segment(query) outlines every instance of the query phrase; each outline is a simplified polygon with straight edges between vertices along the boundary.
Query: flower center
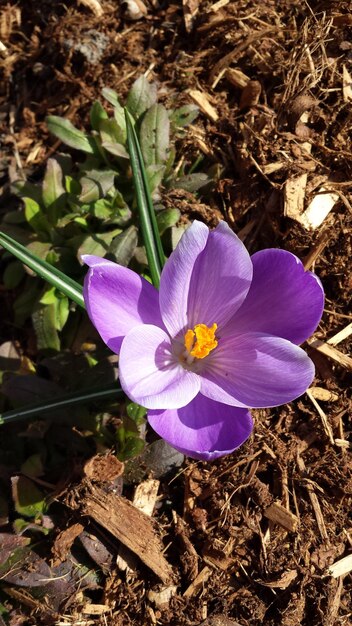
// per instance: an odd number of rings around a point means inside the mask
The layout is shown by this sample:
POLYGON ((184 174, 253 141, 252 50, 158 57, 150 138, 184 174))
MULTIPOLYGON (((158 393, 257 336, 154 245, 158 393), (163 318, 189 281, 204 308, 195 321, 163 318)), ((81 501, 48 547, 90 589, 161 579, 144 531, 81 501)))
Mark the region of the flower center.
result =
POLYGON ((188 363, 192 362, 194 358, 202 359, 208 355, 218 344, 215 334, 218 325, 215 323, 210 327, 204 324, 198 324, 194 326, 194 329, 188 329, 184 336, 184 343, 186 350, 186 354, 185 354, 188 363))

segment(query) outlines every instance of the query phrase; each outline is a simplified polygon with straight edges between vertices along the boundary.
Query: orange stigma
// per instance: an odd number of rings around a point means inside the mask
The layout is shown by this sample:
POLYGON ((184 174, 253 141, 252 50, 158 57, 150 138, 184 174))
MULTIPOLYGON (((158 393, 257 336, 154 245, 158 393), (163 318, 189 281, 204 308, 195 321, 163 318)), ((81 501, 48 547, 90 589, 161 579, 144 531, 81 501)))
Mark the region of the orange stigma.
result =
POLYGON ((184 344, 187 352, 190 357, 201 359, 209 355, 212 350, 218 346, 218 342, 215 336, 215 332, 217 328, 217 324, 215 323, 210 327, 204 324, 199 324, 195 325, 194 330, 188 329, 184 336, 184 344))

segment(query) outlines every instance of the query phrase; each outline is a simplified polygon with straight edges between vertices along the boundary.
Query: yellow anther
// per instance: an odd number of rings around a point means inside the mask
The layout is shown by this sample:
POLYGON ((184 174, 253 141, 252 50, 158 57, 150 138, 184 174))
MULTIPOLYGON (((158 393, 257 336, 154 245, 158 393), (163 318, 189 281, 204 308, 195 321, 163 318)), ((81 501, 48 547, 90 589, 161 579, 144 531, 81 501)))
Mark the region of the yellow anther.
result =
POLYGON ((194 330, 188 329, 184 336, 184 345, 189 355, 195 358, 201 359, 207 356, 219 344, 215 336, 215 332, 217 328, 217 324, 215 323, 210 327, 204 324, 199 324, 195 325, 194 330))

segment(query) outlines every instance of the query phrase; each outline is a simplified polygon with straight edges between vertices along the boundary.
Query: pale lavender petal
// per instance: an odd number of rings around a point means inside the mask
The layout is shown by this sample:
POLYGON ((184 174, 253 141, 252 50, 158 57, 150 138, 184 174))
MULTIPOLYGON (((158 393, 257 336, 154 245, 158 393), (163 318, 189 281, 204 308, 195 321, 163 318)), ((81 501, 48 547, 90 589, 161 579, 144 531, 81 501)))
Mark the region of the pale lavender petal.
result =
POLYGON ((277 249, 267 249, 254 254, 252 258, 253 266, 253 280, 248 294, 245 301, 229 323, 224 333, 229 335, 256 332, 266 333, 284 338, 294 343, 299 344, 306 340, 314 332, 321 318, 324 305, 324 293, 323 288, 317 276, 311 272, 305 271, 303 264, 296 256, 286 251, 277 249))
POLYGON ((245 335, 223 338, 219 340, 219 345, 209 356, 201 374, 202 379, 201 393, 214 400, 236 406, 259 408, 276 406, 289 402, 303 394, 312 382, 314 375, 314 366, 312 361, 301 348, 284 339, 258 333, 250 333, 245 335))
POLYGON ((119 360, 119 376, 122 388, 130 399, 147 408, 179 408, 189 403, 199 392, 200 384, 200 379, 198 375, 183 368, 172 353, 170 338, 161 328, 145 324, 134 328, 127 334, 122 343, 119 360))
POLYGON ((173 447, 191 457, 203 460, 211 460, 230 453, 242 445, 252 432, 253 424, 251 416, 247 410, 218 403, 198 394, 188 405, 177 410, 153 411, 148 411, 148 420, 154 430, 173 447))
POLYGON ((90 255, 86 255, 81 258, 90 268, 85 278, 84 287, 84 299, 88 314, 92 322, 104 341, 112 351, 119 353, 123 338, 133 327, 142 323, 152 324, 164 328, 160 315, 158 299, 158 292, 151 284, 136 273, 129 269, 102 258, 90 255))
POLYGON ((160 309, 163 320, 171 335, 175 336, 179 333, 200 323, 210 326, 215 323, 220 327, 228 320, 241 305, 249 289, 252 276, 252 264, 246 248, 225 222, 220 222, 215 230, 209 232, 206 226, 195 221, 182 238, 180 243, 169 259, 163 271, 160 286, 160 309))
POLYGON ((195 220, 190 227, 185 232, 177 246, 170 256, 165 265, 161 275, 159 296, 160 308, 165 326, 173 337, 186 328, 188 323, 187 316, 189 287, 195 263, 197 259, 206 246, 209 234, 209 230, 206 225, 195 220))

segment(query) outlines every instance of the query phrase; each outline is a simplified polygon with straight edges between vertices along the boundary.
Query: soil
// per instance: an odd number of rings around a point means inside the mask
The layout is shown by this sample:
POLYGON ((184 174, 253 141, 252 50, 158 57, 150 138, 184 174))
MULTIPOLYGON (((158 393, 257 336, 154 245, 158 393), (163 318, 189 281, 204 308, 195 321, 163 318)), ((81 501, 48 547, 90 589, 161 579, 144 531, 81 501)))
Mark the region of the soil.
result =
MULTIPOLYGON (((221 216, 239 234, 251 252, 267 247, 280 247, 294 252, 321 277, 326 293, 326 310, 308 350, 316 366, 315 392, 287 406, 254 412, 255 428, 252 438, 234 454, 210 464, 186 460, 182 467, 161 478, 152 519, 141 513, 145 536, 155 533, 154 566, 150 566, 140 544, 110 519, 101 520, 97 511, 113 503, 127 511, 133 487, 126 485, 121 496, 121 478, 112 478, 110 483, 72 474, 64 485, 54 484, 53 499, 61 500, 56 518, 57 536, 72 526, 72 535, 50 547, 54 556, 66 554, 83 529, 100 533, 99 545, 106 553, 99 584, 92 592, 80 592, 80 583, 53 610, 50 598, 32 599, 12 581, 4 583, 9 624, 76 624, 204 626, 346 626, 352 623, 352 564, 335 577, 333 564, 352 553, 351 394, 350 332, 337 344, 326 342, 351 323, 352 200, 351 195, 352 155, 351 145, 352 5, 346 1, 282 0, 237 0, 168 2, 129 0, 128 5, 108 0, 87 0, 62 2, 1 0, 0 35, 1 42, 0 115, 3 156, 0 168, 3 213, 13 201, 8 185, 19 170, 29 177, 40 177, 47 159, 60 147, 48 133, 44 118, 49 114, 62 115, 83 129, 88 123, 89 108, 107 85, 124 97, 134 80, 143 73, 158 84, 161 100, 168 105, 191 103, 190 89, 200 91, 208 104, 177 146, 184 162, 190 165, 201 155, 205 166, 218 168, 219 174, 214 190, 200 203, 195 194, 166 193, 165 203, 179 208, 185 218, 198 218, 213 226, 221 216), (307 228, 293 212, 288 193, 291 180, 303 186, 304 208, 324 190, 333 195, 332 209, 316 228, 307 228), (120 540, 136 555, 128 574, 115 564, 120 540)), ((21 342, 24 332, 11 328, 11 338, 21 342)), ((8 311, 9 296, 1 286, 4 305, 8 311)), ((147 550, 154 551, 152 539, 147 550)))

